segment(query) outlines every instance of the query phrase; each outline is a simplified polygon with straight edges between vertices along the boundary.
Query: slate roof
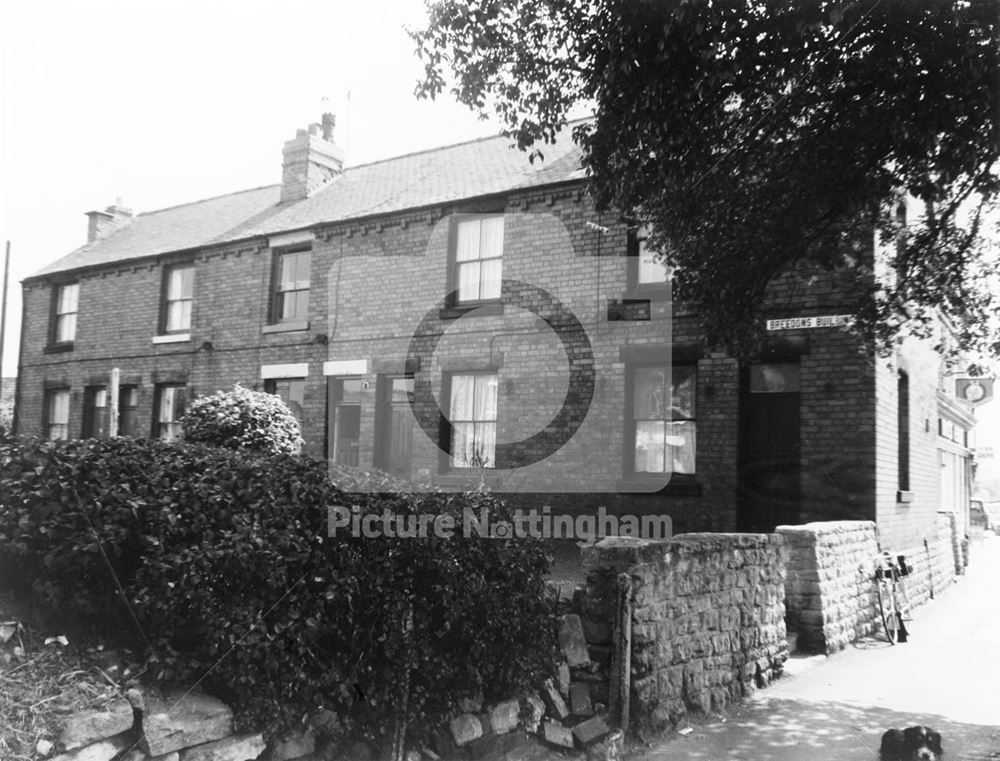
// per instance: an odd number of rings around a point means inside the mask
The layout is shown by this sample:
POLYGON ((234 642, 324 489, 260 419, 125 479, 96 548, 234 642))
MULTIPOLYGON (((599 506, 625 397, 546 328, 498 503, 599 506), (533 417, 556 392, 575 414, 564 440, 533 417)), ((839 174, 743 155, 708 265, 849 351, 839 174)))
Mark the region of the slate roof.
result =
POLYGON ((507 192, 516 189, 559 183, 582 178, 579 148, 572 143, 567 130, 565 139, 556 144, 543 146, 544 160, 529 162, 527 154, 511 147, 509 138, 496 136, 419 152, 349 168, 305 200, 280 204, 280 185, 262 187, 137 215, 129 224, 68 254, 30 277, 34 278, 134 259, 309 228, 316 225, 391 213, 507 192))

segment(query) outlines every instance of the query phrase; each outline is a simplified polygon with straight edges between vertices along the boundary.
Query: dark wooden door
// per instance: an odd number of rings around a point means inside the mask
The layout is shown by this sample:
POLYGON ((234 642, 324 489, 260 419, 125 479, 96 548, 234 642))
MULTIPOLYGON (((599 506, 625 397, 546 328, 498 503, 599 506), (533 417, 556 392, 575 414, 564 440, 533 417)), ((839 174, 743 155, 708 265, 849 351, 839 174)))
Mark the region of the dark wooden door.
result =
POLYGON ((327 450, 328 456, 335 464, 353 467, 359 466, 359 454, 361 419, 361 403, 362 381, 358 378, 338 378, 330 377, 328 381, 328 395, 327 450))
POLYGON ((772 532, 777 525, 798 523, 800 513, 801 473, 799 367, 797 363, 754 364, 744 371, 741 411, 738 498, 739 530, 749 532, 772 532))
POLYGON ((405 479, 410 476, 411 462, 412 437, 415 418, 411 406, 413 391, 413 380, 402 377, 383 376, 379 379, 378 398, 378 439, 376 449, 376 466, 397 477, 405 479))

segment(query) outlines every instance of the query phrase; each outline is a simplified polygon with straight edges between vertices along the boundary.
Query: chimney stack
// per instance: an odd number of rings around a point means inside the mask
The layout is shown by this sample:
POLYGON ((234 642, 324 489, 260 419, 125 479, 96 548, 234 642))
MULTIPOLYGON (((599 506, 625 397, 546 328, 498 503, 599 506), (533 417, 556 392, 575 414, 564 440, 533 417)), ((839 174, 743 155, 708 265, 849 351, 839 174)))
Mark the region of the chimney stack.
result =
POLYGON ((91 211, 86 213, 89 219, 88 228, 87 243, 91 243, 126 225, 132 221, 134 214, 132 210, 123 205, 122 198, 118 197, 115 202, 103 211, 91 211))
POLYGON ((281 203, 300 200, 307 197, 331 179, 342 172, 344 157, 343 151, 334 141, 333 132, 335 124, 335 116, 331 113, 323 113, 322 124, 310 124, 307 130, 298 130, 296 137, 284 143, 281 203))

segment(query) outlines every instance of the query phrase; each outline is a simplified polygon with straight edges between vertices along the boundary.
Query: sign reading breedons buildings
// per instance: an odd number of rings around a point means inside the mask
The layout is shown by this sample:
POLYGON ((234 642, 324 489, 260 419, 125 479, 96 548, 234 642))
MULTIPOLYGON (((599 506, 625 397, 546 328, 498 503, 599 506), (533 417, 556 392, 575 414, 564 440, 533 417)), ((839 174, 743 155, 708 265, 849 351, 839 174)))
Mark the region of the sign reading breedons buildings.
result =
POLYGON ((797 317, 767 320, 766 329, 770 331, 801 329, 810 329, 832 327, 844 327, 850 325, 853 319, 852 315, 823 315, 819 316, 797 317))

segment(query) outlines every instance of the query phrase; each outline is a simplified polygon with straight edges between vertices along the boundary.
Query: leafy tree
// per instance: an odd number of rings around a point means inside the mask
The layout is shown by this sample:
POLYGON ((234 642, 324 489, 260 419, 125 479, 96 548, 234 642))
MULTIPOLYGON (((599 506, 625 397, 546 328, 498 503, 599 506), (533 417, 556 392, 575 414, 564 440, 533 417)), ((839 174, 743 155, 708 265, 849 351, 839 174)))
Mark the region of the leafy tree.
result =
POLYGON ((251 390, 236 384, 231 391, 220 391, 212 395, 198 398, 189 407, 182 421, 185 440, 236 449, 243 449, 272 454, 293 454, 298 452, 303 444, 298 421, 281 399, 275 395, 251 390))
POLYGON ((426 69, 416 93, 433 98, 449 88, 458 100, 483 113, 496 112, 521 148, 541 153, 577 107, 591 109, 595 117, 574 127, 599 207, 620 209, 652 228, 651 240, 675 269, 676 294, 699 309, 709 339, 748 353, 760 344, 761 310, 769 284, 796 267, 823 267, 855 280, 857 327, 873 344, 887 350, 903 325, 926 333, 939 310, 955 317, 960 347, 1000 350, 992 316, 986 226, 997 227, 990 215, 1000 188, 1000 82, 998 60, 1000 17, 994 0, 801 0, 795 3, 754 0, 511 0, 439 0, 429 3, 429 26, 411 33, 426 69), (869 255, 873 230, 878 230, 897 276, 876 284, 869 255), (897 200, 906 193, 918 212, 901 221, 897 200))

